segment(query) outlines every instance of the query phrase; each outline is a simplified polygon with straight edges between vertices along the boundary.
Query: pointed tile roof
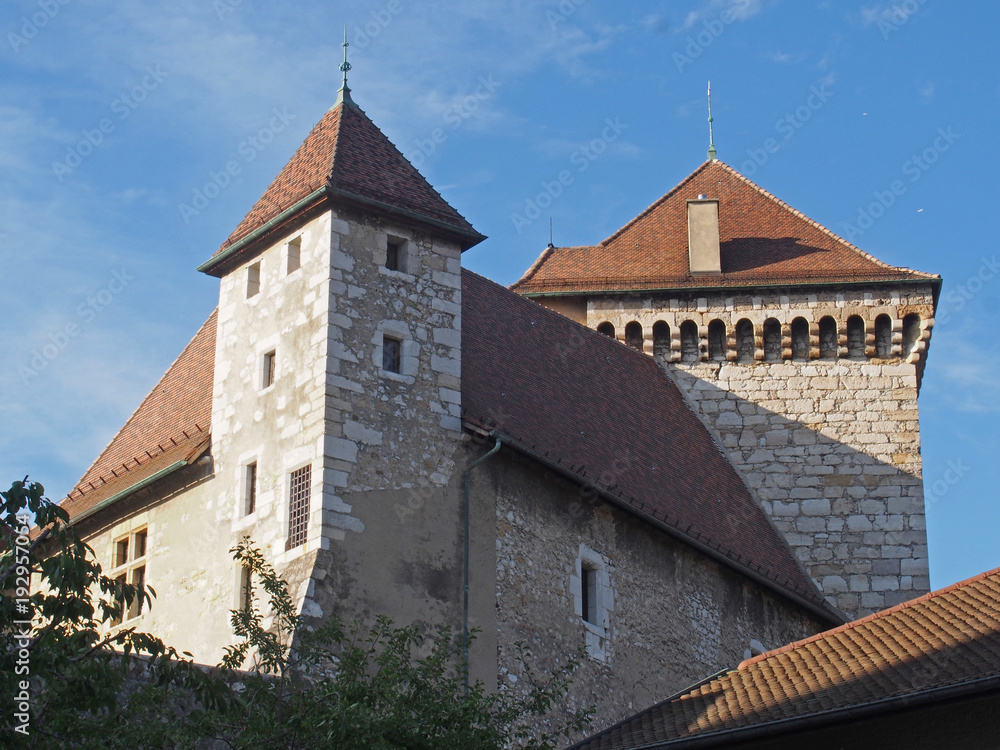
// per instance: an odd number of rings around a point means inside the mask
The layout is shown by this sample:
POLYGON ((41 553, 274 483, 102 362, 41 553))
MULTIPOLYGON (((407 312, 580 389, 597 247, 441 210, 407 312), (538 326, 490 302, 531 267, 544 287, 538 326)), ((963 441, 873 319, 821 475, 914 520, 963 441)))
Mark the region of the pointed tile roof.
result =
POLYGON ((512 289, 526 295, 566 292, 606 292, 624 290, 697 288, 898 281, 926 281, 938 285, 941 277, 885 264, 798 212, 720 161, 708 161, 634 220, 597 246, 547 248, 512 289), (722 274, 693 276, 689 273, 687 201, 701 194, 718 199, 722 274))
POLYGON ((652 358, 547 309, 465 269, 463 273, 462 388, 463 415, 468 422, 495 430, 578 481, 594 484, 630 512, 807 606, 830 621, 841 622, 842 618, 831 609, 702 422, 693 413, 677 387, 652 358))
POLYGON ((317 124, 278 175, 215 254, 200 270, 211 270, 216 261, 293 207, 304 209, 309 206, 299 204, 311 198, 318 201, 324 194, 396 211, 453 231, 466 238, 469 246, 484 239, 426 180, 356 104, 348 99, 332 107, 317 124))
POLYGON ((775 743, 783 729, 858 720, 867 715, 940 701, 947 697, 1000 689, 1000 567, 952 586, 745 661, 739 667, 638 714, 577 745, 572 750, 649 750, 662 747, 733 747, 739 740, 765 736, 775 743))

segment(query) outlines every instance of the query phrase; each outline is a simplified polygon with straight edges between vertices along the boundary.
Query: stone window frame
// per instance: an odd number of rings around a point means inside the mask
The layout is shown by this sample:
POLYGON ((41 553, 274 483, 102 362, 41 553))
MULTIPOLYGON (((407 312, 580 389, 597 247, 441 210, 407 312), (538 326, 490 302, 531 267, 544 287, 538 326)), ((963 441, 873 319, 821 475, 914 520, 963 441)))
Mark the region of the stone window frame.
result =
POLYGON ((414 251, 414 241, 402 233, 385 232, 378 235, 378 252, 374 258, 379 273, 397 279, 407 281, 415 281, 417 261, 414 251), (399 255, 396 269, 387 267, 390 243, 395 243, 398 249, 399 255))
POLYGON ((288 276, 298 271, 301 267, 302 233, 286 241, 284 248, 285 270, 285 275, 288 276))
POLYGON ((240 489, 239 493, 240 503, 240 517, 246 517, 254 516, 259 509, 260 491, 260 461, 256 455, 249 459, 241 462, 240 489))
MULTIPOLYGON (((144 585, 147 580, 150 546, 150 524, 144 522, 124 525, 119 531, 112 535, 111 550, 111 565, 107 575, 114 580, 124 579, 124 582, 134 584, 140 583, 144 585), (126 558, 119 562, 118 553, 122 541, 126 543, 126 558), (142 554, 136 554, 140 537, 142 541, 142 554)), ((132 603, 126 613, 123 602, 120 618, 111 620, 108 624, 109 629, 117 628, 140 618, 145 614, 147 610, 142 600, 137 598, 132 603)))
POLYGON ((276 347, 267 347, 265 351, 260 355, 259 376, 259 390, 263 392, 273 388, 277 379, 277 367, 278 361, 276 355, 276 347))
POLYGON ((372 341, 373 345, 373 355, 372 360, 378 372, 383 379, 409 384, 414 384, 419 365, 419 344, 413 339, 408 325, 402 321, 392 320, 382 320, 377 324, 375 336, 372 341), (395 372, 383 370, 383 342, 386 337, 400 341, 400 372, 395 372))
POLYGON ((588 657, 604 663, 610 660, 610 623, 611 615, 614 610, 614 592, 610 578, 610 567, 605 556, 597 552, 585 544, 581 542, 569 580, 570 592, 573 600, 574 614, 579 618, 584 631, 585 647, 588 657), (584 569, 592 571, 596 579, 594 603, 596 624, 587 620, 583 611, 583 596, 582 587, 584 569))
POLYGON ((257 260, 246 267, 246 278, 245 297, 248 301, 259 296, 262 286, 262 270, 261 261, 257 260))

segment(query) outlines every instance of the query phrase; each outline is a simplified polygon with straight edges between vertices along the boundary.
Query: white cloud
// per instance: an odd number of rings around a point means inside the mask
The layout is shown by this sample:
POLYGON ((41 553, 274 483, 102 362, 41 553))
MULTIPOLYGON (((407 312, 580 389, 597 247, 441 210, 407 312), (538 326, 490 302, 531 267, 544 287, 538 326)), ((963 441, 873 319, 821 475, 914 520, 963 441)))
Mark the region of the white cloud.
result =
POLYGON ((699 22, 720 17, 726 12, 735 21, 745 21, 759 14, 763 8, 763 0, 711 0, 699 8, 690 12, 686 15, 681 27, 685 31, 689 30, 699 22))

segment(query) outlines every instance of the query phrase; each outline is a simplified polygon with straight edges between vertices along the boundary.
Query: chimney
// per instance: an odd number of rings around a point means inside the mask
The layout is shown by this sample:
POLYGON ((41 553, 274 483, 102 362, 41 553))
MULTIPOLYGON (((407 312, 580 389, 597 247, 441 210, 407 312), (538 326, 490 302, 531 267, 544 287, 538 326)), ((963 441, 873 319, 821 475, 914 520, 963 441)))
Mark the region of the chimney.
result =
POLYGON ((692 275, 721 274, 719 227, 719 200, 710 198, 702 193, 697 199, 687 201, 689 244, 689 267, 692 275))

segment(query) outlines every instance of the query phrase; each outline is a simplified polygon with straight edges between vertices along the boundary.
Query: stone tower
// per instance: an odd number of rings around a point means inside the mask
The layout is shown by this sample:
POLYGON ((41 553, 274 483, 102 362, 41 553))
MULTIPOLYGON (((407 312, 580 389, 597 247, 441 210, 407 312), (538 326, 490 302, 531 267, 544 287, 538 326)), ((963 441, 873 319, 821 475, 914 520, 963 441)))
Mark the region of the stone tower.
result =
POLYGON ((929 591, 917 399, 941 277, 884 264, 788 206, 719 161, 710 160, 613 236, 596 246, 546 249, 513 289, 656 358, 681 387, 692 408, 715 434, 746 482, 831 603, 850 617, 862 616, 929 591))

